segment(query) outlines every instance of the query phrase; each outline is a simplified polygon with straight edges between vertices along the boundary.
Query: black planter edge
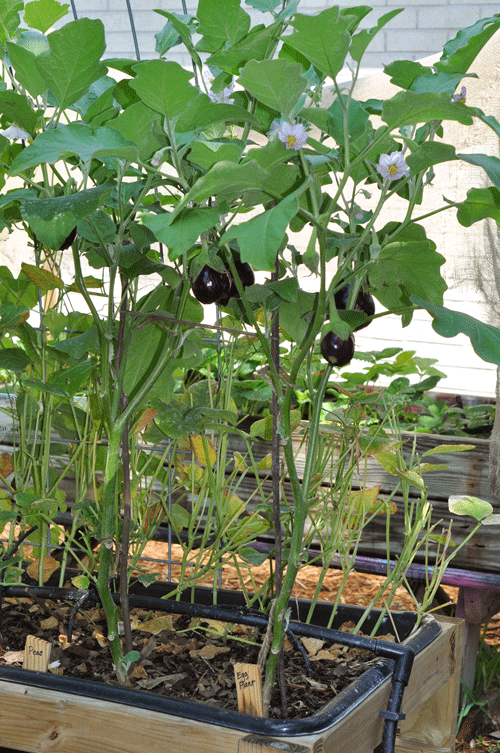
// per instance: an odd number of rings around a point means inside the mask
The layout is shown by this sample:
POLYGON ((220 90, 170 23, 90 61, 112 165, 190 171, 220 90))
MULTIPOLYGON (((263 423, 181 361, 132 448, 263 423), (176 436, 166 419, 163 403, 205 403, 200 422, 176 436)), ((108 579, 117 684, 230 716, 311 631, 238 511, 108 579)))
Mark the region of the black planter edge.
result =
MULTIPOLYGON (((323 732, 340 721, 386 680, 392 677, 393 688, 388 710, 381 714, 387 720, 385 727, 396 727, 403 690, 407 683, 414 656, 442 632, 439 623, 432 618, 424 618, 417 632, 401 645, 380 639, 354 635, 330 628, 291 621, 288 627, 294 634, 320 638, 329 641, 371 650, 381 658, 354 683, 344 690, 332 701, 313 715, 304 719, 265 719, 192 702, 179 700, 121 687, 105 685, 95 682, 17 668, 0 666, 0 680, 126 705, 214 725, 236 729, 243 732, 276 737, 293 737, 323 732)), ((131 595, 131 605, 173 613, 178 612, 192 613, 214 619, 264 627, 268 619, 263 615, 228 606, 196 605, 141 595, 131 595)), ((3 588, 3 596, 20 595, 19 590, 27 595, 24 587, 3 588)), ((39 593, 58 589, 30 589, 39 593)), ((395 614, 404 617, 409 615, 415 619, 414 613, 395 614)), ((324 602, 320 607, 332 607, 324 602)))
MULTIPOLYGON (((339 693, 334 700, 310 717, 290 720, 259 718, 194 702, 188 702, 122 687, 110 686, 95 682, 17 668, 0 666, 0 680, 131 706, 208 724, 236 729, 243 732, 278 737, 308 735, 323 732, 340 721, 385 681, 392 677, 393 687, 388 710, 381 714, 395 730, 403 690, 407 682, 414 656, 432 642, 441 632, 440 624, 432 618, 425 618, 416 633, 401 645, 375 638, 367 638, 333 629, 291 621, 288 628, 295 634, 312 637, 371 650, 381 658, 354 683, 339 693)), ((223 606, 197 605, 153 597, 132 595, 130 605, 169 612, 191 612, 194 608, 199 616, 264 627, 268 619, 261 614, 223 606)), ((2 590, 5 597, 18 589, 6 587, 2 590)), ((415 618, 414 613, 399 613, 404 616, 408 614, 415 618)))

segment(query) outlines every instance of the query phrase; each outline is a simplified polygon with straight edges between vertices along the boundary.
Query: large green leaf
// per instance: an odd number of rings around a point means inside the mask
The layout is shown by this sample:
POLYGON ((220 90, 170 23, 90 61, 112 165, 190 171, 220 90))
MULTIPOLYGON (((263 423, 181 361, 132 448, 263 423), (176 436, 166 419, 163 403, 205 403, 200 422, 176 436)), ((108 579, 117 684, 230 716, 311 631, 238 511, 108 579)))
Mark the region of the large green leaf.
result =
POLYGON ((294 110, 299 99, 307 87, 307 80, 301 75, 302 67, 299 63, 292 63, 282 59, 257 61, 252 60, 247 63, 241 71, 238 82, 263 104, 284 114, 285 118, 291 122, 294 110))
POLYGON ((54 0, 35 0, 25 5, 23 20, 25 24, 31 28, 37 29, 44 33, 68 13, 69 4, 62 4, 54 0))
POLYGON ((219 219, 219 208, 190 208, 185 210, 172 221, 172 214, 145 214, 142 221, 155 235, 158 240, 166 245, 169 251, 169 259, 175 259, 190 248, 197 240, 201 233, 216 225, 219 219))
POLYGON ((218 163, 207 173, 198 179, 174 212, 178 214, 190 202, 201 202, 212 196, 219 196, 220 201, 240 196, 253 189, 260 189, 269 173, 259 166, 255 160, 240 164, 236 164, 232 162, 222 161, 218 163))
POLYGON ((477 355, 485 361, 496 364, 500 366, 500 329, 484 323, 467 314, 449 309, 429 302, 415 295, 410 298, 414 304, 427 310, 433 318, 433 328, 436 332, 444 337, 450 338, 462 333, 469 337, 472 346, 477 355))
POLYGON ((379 257, 370 272, 370 282, 375 288, 374 293, 379 300, 389 308, 399 304, 394 296, 398 288, 405 292, 403 299, 399 298, 400 304, 411 295, 424 295, 434 303, 442 303, 444 292, 447 286, 440 273, 440 267, 445 261, 444 257, 435 251, 435 243, 425 238, 409 238, 389 243, 383 246, 379 257))
POLYGON ((243 122, 247 121, 255 124, 259 124, 259 119, 253 114, 247 110, 234 104, 220 103, 215 103, 205 94, 200 92, 197 96, 191 99, 187 104, 183 112, 179 117, 175 126, 175 130, 179 133, 205 129, 213 123, 228 122, 243 122))
POLYGON ((429 142, 426 141, 417 149, 408 156, 406 160, 413 173, 421 171, 442 162, 446 162, 457 159, 454 146, 435 141, 429 142))
POLYGON ((46 163, 53 164, 69 154, 77 155, 84 162, 88 162, 93 159, 102 159, 112 156, 123 160, 136 161, 138 157, 137 146, 123 137, 115 128, 104 127, 95 129, 84 123, 76 122, 51 130, 40 133, 33 142, 16 157, 11 164, 10 175, 16 175, 24 170, 46 163))
POLYGON ((352 16, 342 14, 338 6, 333 6, 314 16, 297 14, 291 23, 295 30, 292 34, 286 37, 286 43, 303 55, 317 68, 326 75, 335 78, 342 68, 348 51, 351 39, 349 31, 353 21, 352 16))
POLYGON ((291 195, 272 208, 248 221, 234 225, 223 235, 220 242, 226 242, 234 238, 238 240, 240 248, 242 262, 249 262, 255 270, 273 271, 277 252, 282 243, 287 228, 291 220, 298 211, 298 197, 291 195))
POLYGON ((135 65, 134 69, 137 74, 134 80, 130 82, 131 87, 135 90, 141 99, 147 106, 169 118, 173 118, 181 114, 189 102, 199 94, 198 89, 188 83, 193 77, 192 72, 186 71, 177 62, 161 60, 152 60, 135 65))
POLYGON ((230 47, 240 41, 248 32, 250 28, 250 16, 240 7, 240 0, 219 0, 215 3, 211 0, 199 0, 197 14, 199 22, 198 31, 204 37, 197 46, 201 51, 216 52, 228 43, 230 47))
POLYGON ((475 188, 470 189, 467 193, 467 197, 459 206, 457 212, 457 219, 463 226, 468 227, 474 223, 488 217, 494 219, 500 226, 500 190, 494 186, 479 189, 475 188))
POLYGON ((31 227, 40 241, 46 246, 51 249, 57 250, 69 234, 84 217, 94 213, 111 189, 103 187, 79 191, 81 192, 59 197, 49 198, 38 198, 34 200, 24 200, 21 204, 21 210, 23 218, 31 227))
POLYGON ((473 121, 472 117, 473 111, 461 102, 453 102, 447 93, 418 93, 411 91, 401 91, 389 100, 385 100, 382 109, 382 120, 392 129, 406 125, 413 125, 427 122, 431 120, 455 120, 466 125, 471 125, 473 121))
POLYGON ((455 38, 447 42, 444 47, 441 59, 435 64, 435 68, 442 71, 457 72, 457 71, 466 72, 479 52, 486 43, 500 27, 500 20, 499 13, 498 15, 480 20, 465 29, 459 31, 455 38))
POLYGON ((57 99, 58 104, 61 109, 69 107, 84 95, 93 82, 105 75, 107 69, 100 61, 105 49, 104 27, 101 21, 97 19, 80 18, 67 24, 60 29, 47 36, 50 47, 49 55, 37 56, 36 61, 40 74, 44 77, 48 87, 57 99))

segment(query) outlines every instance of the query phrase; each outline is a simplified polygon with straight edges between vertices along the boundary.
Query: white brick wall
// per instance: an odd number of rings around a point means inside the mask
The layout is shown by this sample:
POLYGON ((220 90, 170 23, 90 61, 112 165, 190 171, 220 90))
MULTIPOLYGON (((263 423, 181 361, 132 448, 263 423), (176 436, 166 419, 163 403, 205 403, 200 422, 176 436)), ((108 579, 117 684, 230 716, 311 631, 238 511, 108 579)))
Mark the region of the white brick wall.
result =
MULTIPOLYGON (((365 67, 376 68, 402 57, 418 59, 441 50, 444 43, 455 35, 457 31, 479 19, 492 15, 500 10, 497 5, 468 0, 374 0, 367 4, 376 9, 365 20, 365 25, 372 26, 378 17, 394 7, 405 7, 404 11, 387 25, 371 46, 365 57, 365 67)), ((107 47, 107 57, 135 57, 132 35, 125 0, 74 0, 78 15, 102 19, 106 27, 107 47)), ((182 0, 130 0, 136 26, 141 58, 155 57, 155 35, 164 26, 165 18, 153 12, 155 8, 182 13, 182 0)), ((317 12, 333 4, 330 0, 301 0, 299 8, 302 12, 317 12)), ((189 65, 189 59, 179 46, 172 51, 172 57, 184 65, 189 65)), ((197 0, 186 0, 188 13, 196 12, 197 0)), ((263 17, 248 6, 246 10, 256 21, 263 17)), ((341 1, 341 5, 357 4, 353 1, 349 2, 341 1)))

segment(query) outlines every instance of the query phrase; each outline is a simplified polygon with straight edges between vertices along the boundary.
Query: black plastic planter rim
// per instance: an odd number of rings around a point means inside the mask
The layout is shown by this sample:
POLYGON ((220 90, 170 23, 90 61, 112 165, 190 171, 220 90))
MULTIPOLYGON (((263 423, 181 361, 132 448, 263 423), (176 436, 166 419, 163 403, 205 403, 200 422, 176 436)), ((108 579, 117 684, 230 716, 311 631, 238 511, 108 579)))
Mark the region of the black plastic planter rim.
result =
MULTIPOLYGON (((295 635, 312 637, 370 650, 381 657, 374 665, 315 714, 303 719, 273 719, 256 717, 195 702, 189 702, 123 687, 105 685, 101 683, 0 665, 0 680, 131 706, 208 724, 231 728, 244 732, 277 737, 318 734, 338 723, 390 677, 404 686, 408 680, 409 669, 398 672, 401 654, 411 670, 412 657, 431 643, 442 632, 439 623, 432 618, 425 618, 419 628, 408 640, 404 646, 380 639, 373 639, 315 625, 292 621, 288 625, 295 635)), ((175 613, 186 613, 218 620, 262 627, 267 626, 267 619, 264 615, 226 606, 216 606, 169 600, 143 595, 130 595, 130 606, 175 613)), ((3 588, 3 596, 29 596, 28 590, 44 598, 62 598, 61 589, 14 586, 3 588)), ((339 605, 340 614, 358 609, 339 605)), ((399 614, 416 618, 413 613, 392 613, 392 619, 397 619, 399 614)), ((320 608, 332 606, 320 603, 320 608)))

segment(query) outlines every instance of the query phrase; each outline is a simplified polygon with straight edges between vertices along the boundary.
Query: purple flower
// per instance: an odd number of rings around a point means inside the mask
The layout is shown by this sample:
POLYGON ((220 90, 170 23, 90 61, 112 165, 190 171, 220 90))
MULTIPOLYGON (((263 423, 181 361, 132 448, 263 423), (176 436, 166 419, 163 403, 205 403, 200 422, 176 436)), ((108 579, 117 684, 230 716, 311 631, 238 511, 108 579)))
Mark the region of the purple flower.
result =
POLYGON ((409 168, 401 152, 400 151, 396 151, 389 154, 384 154, 380 155, 377 170, 384 179, 393 181, 405 176, 409 173, 409 168))
POLYGON ((460 93, 458 93, 452 96, 452 101, 455 102, 461 102, 466 103, 466 87, 462 86, 460 93))
POLYGON ((282 122, 278 132, 278 139, 285 144, 287 149, 299 150, 304 146, 307 140, 308 136, 306 129, 302 124, 298 124, 292 125, 284 121, 282 122))

